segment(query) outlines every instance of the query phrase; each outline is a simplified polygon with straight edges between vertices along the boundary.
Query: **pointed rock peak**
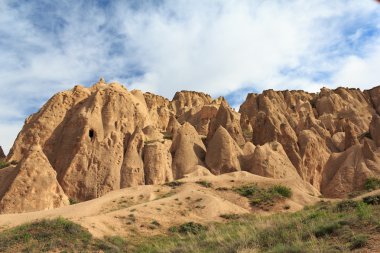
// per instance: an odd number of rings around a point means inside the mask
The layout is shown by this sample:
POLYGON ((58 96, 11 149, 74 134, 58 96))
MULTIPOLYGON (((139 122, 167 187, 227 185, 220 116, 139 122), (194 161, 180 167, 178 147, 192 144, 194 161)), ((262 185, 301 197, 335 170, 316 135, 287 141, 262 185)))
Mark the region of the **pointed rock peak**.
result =
POLYGON ((217 175, 241 170, 240 162, 239 159, 242 154, 242 152, 240 148, 233 138, 232 138, 227 130, 220 125, 210 141, 206 155, 206 163, 212 173, 217 175))
POLYGON ((357 138, 357 135, 351 122, 350 122, 346 120, 345 123, 344 127, 345 137, 345 150, 349 148, 354 145, 359 144, 359 142, 357 138))
MULTIPOLYGON (((363 144, 363 150, 362 148, 363 155, 366 159, 373 160, 375 160, 375 154, 373 150, 373 148, 371 144, 369 139, 365 138, 363 144)), ((377 148, 375 147, 374 147, 375 149, 377 148)))
POLYGON ((16 168, 12 169, 15 174, 7 180, 13 180, 10 182, 2 182, 10 184, 7 190, 0 198, 0 213, 21 212, 26 212, 50 209, 61 207, 69 204, 68 198, 63 191, 57 180, 57 175, 55 170, 51 166, 47 158, 39 145, 35 145, 19 163, 16 168))
POLYGON ((206 150, 203 142, 193 126, 188 123, 186 123, 178 129, 177 133, 174 138, 171 148, 170 148, 173 158, 172 166, 173 170, 173 175, 175 179, 181 178, 185 175, 193 172, 196 165, 204 165, 204 161, 206 150))
POLYGON ((227 103, 221 103, 221 104, 215 117, 211 122, 209 126, 209 131, 207 137, 207 142, 211 141, 212 138, 217 129, 221 126, 227 130, 231 137, 240 145, 244 145, 245 141, 240 124, 240 115, 232 110, 227 103))
POLYGON ((256 147, 255 146, 252 142, 249 141, 245 143, 243 148, 242 150, 244 155, 250 155, 254 153, 256 147))
POLYGON ((0 161, 5 160, 6 156, 1 146, 0 147, 0 161))
POLYGON ((169 119, 168 125, 166 129, 167 132, 173 134, 175 134, 181 126, 181 125, 176 118, 174 114, 172 114, 169 119))

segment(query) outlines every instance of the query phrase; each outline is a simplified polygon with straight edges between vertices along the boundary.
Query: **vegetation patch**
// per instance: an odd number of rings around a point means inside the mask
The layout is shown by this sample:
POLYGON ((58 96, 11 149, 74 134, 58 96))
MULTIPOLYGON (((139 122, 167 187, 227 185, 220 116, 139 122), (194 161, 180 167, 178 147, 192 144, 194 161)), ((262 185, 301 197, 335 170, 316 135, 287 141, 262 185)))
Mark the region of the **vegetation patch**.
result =
POLYGON ((196 183, 202 186, 207 188, 211 188, 212 187, 212 183, 204 180, 200 180, 202 181, 197 181, 196 183))
POLYGON ((371 177, 367 179, 366 180, 364 184, 365 189, 368 191, 372 191, 378 189, 380 189, 380 180, 379 178, 371 177))
POLYGON ((290 188, 284 186, 278 185, 273 186, 269 188, 261 188, 256 185, 258 184, 252 184, 233 189, 233 190, 243 196, 248 198, 252 206, 260 208, 266 210, 268 206, 274 206, 275 202, 281 199, 288 198, 292 197, 292 192, 290 188))
POLYGON ((352 239, 350 245, 350 249, 352 250, 362 248, 366 246, 368 242, 369 236, 364 234, 358 234, 360 235, 355 235, 352 239))
POLYGON ((227 220, 236 220, 240 218, 241 216, 238 214, 221 214, 220 217, 227 220))
POLYGON ((363 202, 369 205, 380 205, 380 195, 374 195, 372 196, 368 196, 363 198, 363 202))
POLYGON ((184 184, 183 182, 177 181, 170 181, 172 182, 168 182, 163 185, 165 185, 170 187, 173 188, 173 189, 178 187, 184 184))
POLYGON ((174 233, 189 234, 198 234, 207 230, 207 227, 201 224, 193 222, 189 222, 178 226, 174 226, 169 228, 169 231, 174 233))
POLYGON ((2 169, 8 167, 10 164, 4 161, 0 161, 0 169, 2 169))
MULTIPOLYGON (((380 236, 379 221, 372 218, 380 216, 380 206, 373 206, 373 216, 361 218, 358 215, 356 207, 352 209, 353 203, 343 203, 339 209, 336 204, 321 202, 314 206, 308 207, 296 213, 283 213, 271 215, 266 217, 254 215, 243 215, 238 219, 229 219, 224 223, 216 223, 208 225, 208 229, 198 233, 178 233, 178 226, 171 229, 175 233, 168 236, 161 236, 151 237, 132 245, 132 252, 218 252, 222 253, 237 252, 274 252, 279 253, 300 252, 304 253, 321 252, 348 252, 355 249, 367 249, 369 240, 380 236)), ((251 190, 246 189, 245 194, 251 190)))

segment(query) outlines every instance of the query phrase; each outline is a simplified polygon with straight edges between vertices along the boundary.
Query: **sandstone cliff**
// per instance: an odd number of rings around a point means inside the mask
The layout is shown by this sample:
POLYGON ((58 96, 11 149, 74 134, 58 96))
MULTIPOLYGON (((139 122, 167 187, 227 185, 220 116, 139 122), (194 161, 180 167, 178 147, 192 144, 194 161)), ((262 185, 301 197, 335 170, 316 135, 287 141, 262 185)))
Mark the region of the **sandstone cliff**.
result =
POLYGON ((380 148, 380 87, 366 91, 344 88, 332 90, 324 88, 317 94, 300 91, 265 91, 261 94, 249 94, 238 112, 234 111, 222 97, 213 100, 209 95, 199 92, 183 91, 177 92, 171 101, 161 96, 136 90, 130 91, 118 83, 106 83, 102 79, 91 87, 76 86, 71 90, 61 92, 52 97, 39 111, 27 119, 6 160, 18 162, 17 166, 11 166, 0 170, 0 212, 22 212, 52 208, 68 204, 68 199, 83 201, 99 197, 111 191, 127 187, 148 184, 161 184, 176 179, 197 175, 220 174, 243 170, 265 177, 277 179, 291 178, 312 186, 327 197, 345 197, 349 192, 361 189, 366 178, 380 175, 379 156, 380 148), (42 202, 36 198, 40 195, 45 195, 42 202))

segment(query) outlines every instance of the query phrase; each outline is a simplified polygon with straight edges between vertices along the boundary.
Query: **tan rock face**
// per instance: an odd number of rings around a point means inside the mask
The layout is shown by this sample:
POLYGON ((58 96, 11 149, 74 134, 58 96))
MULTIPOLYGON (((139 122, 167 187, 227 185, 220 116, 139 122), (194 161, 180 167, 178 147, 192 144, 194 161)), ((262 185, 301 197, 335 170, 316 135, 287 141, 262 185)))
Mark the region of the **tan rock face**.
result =
POLYGON ((359 143, 358 137, 366 133, 373 114, 376 110, 380 95, 380 89, 375 88, 369 91, 361 91, 357 89, 340 88, 333 90, 323 88, 320 93, 316 94, 299 91, 282 91, 276 92, 272 90, 265 91, 261 94, 249 94, 239 110, 245 126, 252 125, 253 131, 253 136, 252 140, 255 145, 261 145, 273 141, 281 143, 287 156, 302 178, 319 189, 328 158, 334 152, 341 152, 359 143))
POLYGON ((6 156, 4 153, 4 152, 1 146, 0 147, 0 161, 1 161, 5 160, 6 156))
POLYGON ((215 117, 211 120, 207 137, 207 139, 208 143, 212 139, 214 134, 220 126, 221 126, 227 130, 231 137, 235 140, 238 145, 244 145, 245 141, 240 124, 240 115, 232 110, 227 104, 223 102, 221 104, 215 117))
POLYGON ((191 124, 185 123, 177 132, 174 137, 172 145, 170 150, 172 155, 173 162, 172 166, 173 170, 173 175, 175 179, 181 178, 186 174, 192 173, 196 165, 204 166, 204 162, 206 151, 205 146, 195 129, 191 124))
POLYGON ((380 117, 378 114, 374 114, 370 124, 369 131, 372 138, 374 140, 377 147, 380 147, 380 117))
POLYGON ((285 152, 281 144, 277 142, 272 142, 261 145, 256 146, 255 150, 249 161, 250 166, 247 171, 264 177, 277 178, 287 178, 291 177, 300 178, 295 168, 290 161, 285 152))
POLYGON ((144 185, 145 183, 144 164, 142 159, 145 137, 141 129, 137 127, 134 132, 129 138, 125 140, 126 146, 127 147, 124 156, 123 162, 121 167, 120 176, 121 177, 120 188, 122 188, 140 185, 144 185))
POLYGON ((239 146, 230 135, 226 129, 221 126, 219 126, 208 145, 206 156, 206 164, 207 166, 213 174, 217 175, 241 170, 240 161, 243 154, 239 146))
POLYGON ((29 150, 28 155, 22 159, 16 167, 9 167, 6 169, 0 171, 0 179, 4 185, 0 186, 0 213, 23 212, 50 209, 60 207, 68 204, 69 200, 63 191, 56 178, 57 175, 39 146, 35 146, 29 150))
POLYGON ((173 175, 171 165, 172 167, 172 160, 170 152, 171 141, 166 141, 162 142, 155 142, 144 146, 144 164, 145 180, 145 184, 162 184, 173 180, 173 175))
POLYGON ((362 189, 366 178, 380 175, 380 160, 379 151, 375 152, 370 148, 368 143, 364 145, 358 144, 353 146, 341 153, 333 153, 330 157, 325 166, 322 177, 321 186, 321 191, 324 196, 331 197, 346 197, 348 193, 357 190, 362 189))
POLYGON ((138 90, 129 91, 118 83, 106 84, 102 79, 90 88, 75 86, 72 90, 61 92, 52 97, 39 111, 28 118, 6 159, 19 162, 17 167, 12 166, 0 170, 0 201, 3 212, 20 212, 57 207, 67 204, 67 197, 80 201, 96 198, 116 189, 145 184, 159 184, 184 177, 224 173, 243 170, 266 177, 279 178, 294 178, 310 188, 315 187, 327 196, 342 196, 360 188, 367 177, 380 175, 379 167, 380 131, 380 87, 363 92, 356 89, 339 88, 334 90, 324 89, 315 94, 302 91, 265 91, 261 94, 249 94, 237 113, 221 97, 213 100, 208 94, 186 91, 177 92, 172 101, 151 93, 144 93, 138 90), (39 195, 45 196, 39 205, 35 196, 28 193, 26 189, 31 189, 39 195), (32 182, 37 182, 50 191, 41 189, 32 182), (28 203, 23 203, 22 198, 10 198, 13 196, 23 196, 28 203))

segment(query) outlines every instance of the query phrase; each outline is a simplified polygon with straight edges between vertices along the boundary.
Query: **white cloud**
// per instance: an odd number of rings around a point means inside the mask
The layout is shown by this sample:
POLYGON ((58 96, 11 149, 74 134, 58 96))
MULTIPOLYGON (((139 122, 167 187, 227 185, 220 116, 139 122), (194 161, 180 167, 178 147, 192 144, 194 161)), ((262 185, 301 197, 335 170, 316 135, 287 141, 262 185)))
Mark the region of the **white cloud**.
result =
POLYGON ((380 74, 375 68, 380 62, 379 38, 380 8, 373 0, 351 1, 312 0, 274 1, 258 0, 210 0, 204 1, 170 0, 157 4, 157 1, 111 1, 105 6, 93 1, 74 1, 64 0, 56 2, 41 0, 19 3, 9 0, 0 1, 0 74, 1 78, 0 89, 4 94, 0 100, 0 144, 10 147, 26 116, 35 110, 57 91, 69 88, 78 83, 90 84, 102 76, 109 80, 117 80, 128 83, 129 87, 152 91, 170 97, 179 89, 196 90, 207 92, 214 96, 223 95, 235 92, 235 97, 246 97, 238 92, 247 88, 259 91, 266 88, 283 89, 303 89, 316 92, 321 86, 333 86, 341 84, 363 87, 379 84, 380 74))

